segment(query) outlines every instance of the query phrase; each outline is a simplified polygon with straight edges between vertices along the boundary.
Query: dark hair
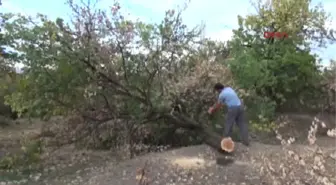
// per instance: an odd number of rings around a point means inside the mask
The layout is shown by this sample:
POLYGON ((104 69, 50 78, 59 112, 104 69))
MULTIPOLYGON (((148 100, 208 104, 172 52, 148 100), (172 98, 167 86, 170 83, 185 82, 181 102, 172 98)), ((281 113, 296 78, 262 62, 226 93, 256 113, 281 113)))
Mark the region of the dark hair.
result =
POLYGON ((214 86, 214 89, 217 90, 222 90, 225 86, 224 85, 220 83, 216 83, 214 86))

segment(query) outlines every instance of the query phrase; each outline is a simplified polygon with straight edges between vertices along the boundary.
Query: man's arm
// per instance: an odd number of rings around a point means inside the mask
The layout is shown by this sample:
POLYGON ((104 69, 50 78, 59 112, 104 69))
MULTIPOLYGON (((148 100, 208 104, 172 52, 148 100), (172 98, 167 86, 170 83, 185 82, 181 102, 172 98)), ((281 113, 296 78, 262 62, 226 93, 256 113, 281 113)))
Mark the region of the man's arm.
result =
POLYGON ((211 114, 215 112, 220 109, 223 105, 221 102, 222 101, 217 101, 214 105, 210 107, 208 113, 211 114))
POLYGON ((220 109, 223 105, 220 101, 217 101, 213 106, 213 111, 215 112, 220 109))
POLYGON ((208 113, 211 114, 215 112, 223 106, 225 101, 225 97, 224 93, 220 93, 217 101, 213 106, 209 108, 208 113))

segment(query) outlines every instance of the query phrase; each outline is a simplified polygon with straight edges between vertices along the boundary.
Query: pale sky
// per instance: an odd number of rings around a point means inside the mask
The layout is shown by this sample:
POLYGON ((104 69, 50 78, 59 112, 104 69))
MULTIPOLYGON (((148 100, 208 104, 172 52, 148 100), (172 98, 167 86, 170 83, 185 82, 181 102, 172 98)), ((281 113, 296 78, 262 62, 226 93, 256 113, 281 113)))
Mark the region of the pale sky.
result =
MULTIPOLYGON (((203 22, 206 26, 205 32, 205 36, 224 41, 230 39, 232 35, 232 29, 237 27, 237 16, 242 15, 243 16, 254 12, 254 9, 251 5, 249 0, 236 0, 232 1, 224 0, 191 0, 187 9, 183 16, 184 22, 191 27, 198 25, 203 22)), ((40 0, 3 0, 3 5, 0 7, 2 12, 19 12, 28 15, 34 15, 37 13, 41 13, 46 15, 53 20, 58 17, 66 18, 69 17, 70 10, 63 0, 56 1, 40 0)), ((164 14, 164 10, 170 9, 183 4, 184 0, 121 0, 121 6, 124 11, 128 13, 130 17, 139 19, 150 22, 157 22, 163 19, 164 14)), ((336 0, 313 0, 313 4, 320 2, 325 6, 326 11, 330 13, 333 19, 332 27, 336 30, 336 0)), ((331 59, 336 59, 336 44, 334 44, 325 49, 321 49, 315 52, 324 60, 325 64, 331 59)), ((100 8, 107 8, 113 4, 114 0, 101 0, 100 4, 100 8)))

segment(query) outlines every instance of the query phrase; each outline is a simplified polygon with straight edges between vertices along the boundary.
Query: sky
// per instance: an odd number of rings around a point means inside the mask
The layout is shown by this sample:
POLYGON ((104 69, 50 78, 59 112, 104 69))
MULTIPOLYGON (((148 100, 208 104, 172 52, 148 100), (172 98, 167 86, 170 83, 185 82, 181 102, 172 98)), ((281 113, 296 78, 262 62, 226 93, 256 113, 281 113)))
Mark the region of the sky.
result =
MULTIPOLYGON (((238 28, 237 19, 238 15, 244 16, 255 12, 249 0, 236 0, 232 1, 226 0, 190 0, 187 10, 184 12, 183 17, 184 23, 191 27, 199 25, 202 23, 206 25, 205 30, 205 36, 213 39, 225 41, 231 38, 232 34, 232 29, 238 28)), ((0 8, 0 12, 16 12, 28 15, 36 15, 36 13, 41 13, 46 15, 50 18, 54 20, 58 17, 66 18, 69 17, 71 12, 64 0, 53 1, 49 0, 3 0, 3 4, 0 8)), ((120 0, 122 9, 123 10, 128 13, 128 16, 134 19, 138 18, 144 21, 152 22, 154 23, 162 20, 164 16, 164 11, 168 9, 183 5, 184 0, 120 0)), ((336 30, 336 0, 313 0, 313 4, 322 3, 326 11, 330 14, 333 19, 330 27, 336 30)), ((327 64, 330 59, 336 59, 336 44, 327 46, 329 47, 325 49, 320 49, 313 51, 316 53, 323 59, 323 63, 327 64)), ((114 0, 100 0, 99 7, 103 9, 113 5, 114 0)))

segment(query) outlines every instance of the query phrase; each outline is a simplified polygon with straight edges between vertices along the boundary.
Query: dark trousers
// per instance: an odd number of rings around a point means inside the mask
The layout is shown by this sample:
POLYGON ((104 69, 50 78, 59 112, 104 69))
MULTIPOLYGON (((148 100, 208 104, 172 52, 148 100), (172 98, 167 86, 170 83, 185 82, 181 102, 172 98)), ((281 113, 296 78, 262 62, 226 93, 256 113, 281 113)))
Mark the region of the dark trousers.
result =
POLYGON ((242 106, 239 106, 235 107, 228 107, 228 113, 227 111, 225 126, 224 137, 231 137, 233 126, 235 122, 238 127, 239 127, 241 140, 244 145, 249 145, 248 127, 246 117, 245 119, 244 107, 242 106))

